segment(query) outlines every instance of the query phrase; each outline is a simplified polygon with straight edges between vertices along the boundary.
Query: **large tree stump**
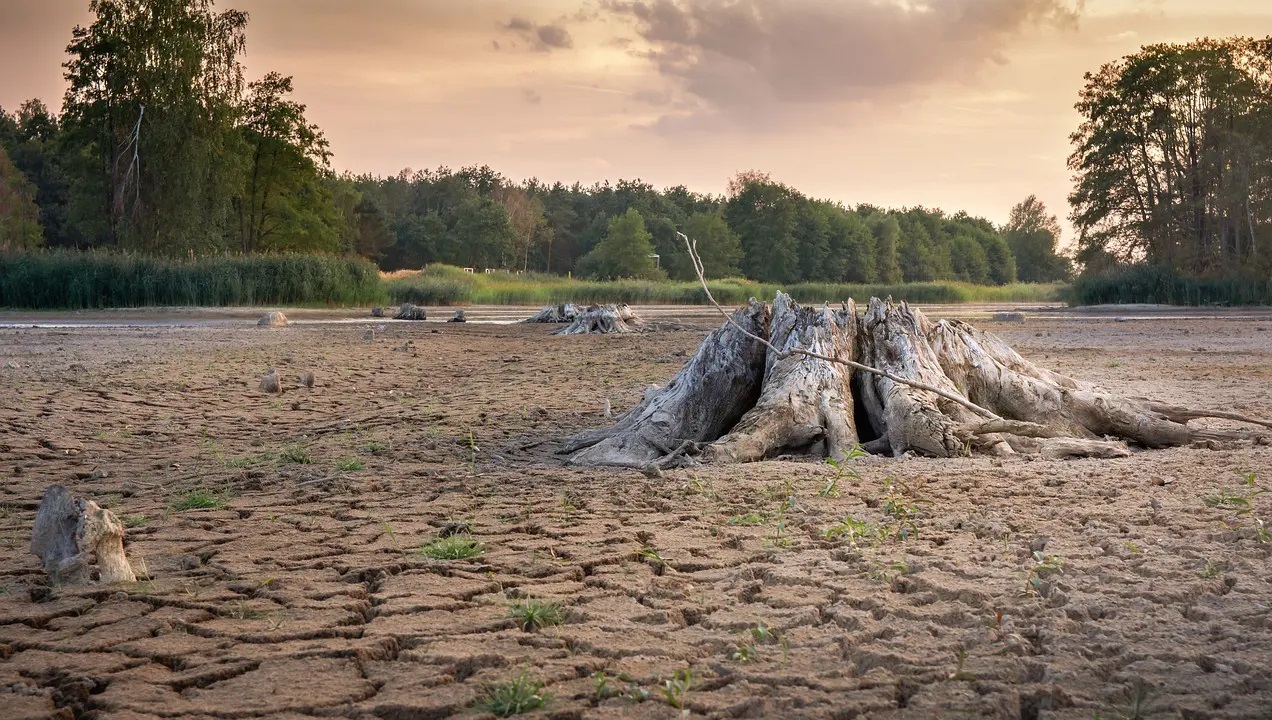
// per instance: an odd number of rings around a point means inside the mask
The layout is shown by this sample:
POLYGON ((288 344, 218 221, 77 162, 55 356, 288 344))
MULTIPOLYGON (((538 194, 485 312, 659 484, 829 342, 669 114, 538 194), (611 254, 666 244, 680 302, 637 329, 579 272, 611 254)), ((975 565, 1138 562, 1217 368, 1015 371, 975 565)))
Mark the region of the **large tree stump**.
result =
POLYGON ((593 305, 577 315, 569 325, 554 332, 558 335, 594 334, 619 334, 637 332, 636 327, 640 321, 627 304, 616 305, 593 305))
POLYGON ((39 556, 52 583, 70 585, 94 583, 136 582, 136 576, 127 560, 123 546, 124 527, 112 512, 102 508, 90 500, 74 498, 63 485, 53 485, 46 490, 36 514, 30 547, 31 552, 39 556))
POLYGON ((851 303, 839 310, 803 308, 779 292, 770 317, 766 305, 753 300, 704 340, 698 351, 665 389, 648 392, 643 402, 609 428, 585 433, 565 444, 572 464, 664 467, 702 461, 747 462, 792 452, 842 458, 860 441, 868 451, 948 457, 979 452, 1000 455, 1023 453, 1050 457, 1119 457, 1131 454, 1131 445, 1147 448, 1178 446, 1200 441, 1237 441, 1267 438, 1266 430, 1226 430, 1188 427, 1188 421, 1199 418, 1222 418, 1271 427, 1268 423, 1225 412, 1183 408, 1144 399, 1120 397, 1029 362, 996 336, 959 321, 930 322, 922 313, 904 303, 872 299, 862 317, 851 303))
POLYGON ((402 303, 399 307, 393 319, 415 321, 423 321, 427 319, 427 313, 426 308, 409 303, 402 303))

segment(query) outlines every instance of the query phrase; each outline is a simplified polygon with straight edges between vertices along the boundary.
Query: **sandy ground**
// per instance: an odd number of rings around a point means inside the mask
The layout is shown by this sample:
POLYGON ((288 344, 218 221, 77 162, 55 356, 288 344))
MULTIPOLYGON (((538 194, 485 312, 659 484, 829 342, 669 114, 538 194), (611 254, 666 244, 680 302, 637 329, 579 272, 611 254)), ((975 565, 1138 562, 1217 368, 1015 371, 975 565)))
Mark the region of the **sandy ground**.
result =
MULTIPOLYGON (((675 373, 714 322, 698 315, 692 330, 620 337, 552 337, 548 327, 390 323, 371 341, 364 326, 310 324, 269 331, 244 320, 204 326, 0 329, 0 717, 430 718, 480 715, 486 693, 523 675, 552 697, 535 716, 561 718, 678 717, 673 701, 693 716, 812 718, 1272 718, 1272 544, 1258 541, 1255 516, 1272 521, 1272 475, 1272 447, 1248 446, 1155 450, 1117 461, 865 458, 826 495, 833 469, 809 459, 671 471, 656 479, 631 471, 565 469, 553 451, 560 438, 606 422, 601 413, 607 396, 617 412, 675 373), (130 525, 127 551, 145 580, 128 586, 51 590, 26 543, 42 489, 57 481, 110 507, 130 525), (528 598, 562 603, 565 622, 527 632, 509 610, 528 598), (433 560, 420 548, 457 530, 469 532, 485 550, 473 559, 433 560), (197 488, 215 493, 225 507, 184 511, 172 507, 197 488), (281 397, 259 391, 257 375, 276 366, 286 381, 281 397), (917 512, 904 524, 887 512, 890 502, 917 512), (318 377, 311 391, 294 380, 304 370, 318 377)), ((1033 360, 1129 394, 1272 416, 1272 319, 1219 315, 1217 319, 1076 320, 1038 315, 1025 324, 987 324, 1033 360)))

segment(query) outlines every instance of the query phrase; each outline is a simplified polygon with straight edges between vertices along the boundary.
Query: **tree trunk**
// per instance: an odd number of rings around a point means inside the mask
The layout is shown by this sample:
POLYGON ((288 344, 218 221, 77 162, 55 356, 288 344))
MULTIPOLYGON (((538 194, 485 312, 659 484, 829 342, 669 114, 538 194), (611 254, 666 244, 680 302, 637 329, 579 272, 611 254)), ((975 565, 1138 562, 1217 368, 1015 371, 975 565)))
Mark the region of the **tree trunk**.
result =
POLYGON ((554 332, 558 335, 594 334, 619 334, 636 332, 636 326, 641 322, 626 304, 617 305, 594 305, 579 313, 569 325, 554 332))
POLYGON ((867 451, 951 457, 979 452, 998 455, 1031 454, 1051 458, 1128 456, 1131 444, 1148 448, 1179 446, 1201 441, 1249 441, 1267 438, 1264 431, 1189 428, 1188 420, 1207 417, 1271 425, 1230 413, 1177 407, 1143 399, 1123 398, 1030 363, 999 338, 959 321, 932 321, 906 304, 872 299, 862 318, 851 302, 841 310, 802 308, 779 292, 771 310, 754 299, 711 335, 665 389, 653 391, 611 428, 586 432, 565 444, 570 464, 668 467, 702 461, 749 462, 788 452, 841 458, 864 439, 867 451), (843 362, 858 362, 871 371, 853 370, 843 362), (768 346, 747 334, 768 340, 768 346))
POLYGON ((550 305, 524 321, 524 323, 545 323, 549 324, 558 323, 569 323, 574 321, 578 316, 580 311, 573 303, 567 303, 566 304, 550 305))
POLYGON ((30 547, 31 552, 40 557, 53 585, 73 585, 99 582, 105 584, 136 581, 136 576, 127 560, 123 547, 124 528, 112 512, 99 507, 94 501, 73 498, 65 487, 55 484, 46 490, 36 514, 30 547))
POLYGON ((765 346, 745 333, 767 338, 769 330, 769 309, 765 304, 753 300, 732 315, 737 325, 727 324, 709 334, 697 352, 664 389, 650 389, 641 403, 621 417, 612 427, 584 433, 568 442, 564 452, 573 453, 569 464, 588 466, 607 465, 641 468, 651 464, 666 466, 680 463, 691 454, 697 454, 697 444, 716 440, 735 425, 759 398, 765 369, 765 346))

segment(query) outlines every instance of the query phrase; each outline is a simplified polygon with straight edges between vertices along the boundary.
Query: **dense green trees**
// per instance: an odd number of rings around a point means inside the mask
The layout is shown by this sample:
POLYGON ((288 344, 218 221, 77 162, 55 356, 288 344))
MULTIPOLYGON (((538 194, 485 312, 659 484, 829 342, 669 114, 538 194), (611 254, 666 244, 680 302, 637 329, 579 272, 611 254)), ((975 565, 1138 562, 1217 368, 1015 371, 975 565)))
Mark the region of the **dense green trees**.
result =
POLYGON ((633 278, 638 279, 666 279, 666 274, 658 265, 654 257, 652 238, 639 211, 630 207, 625 213, 610 220, 605 235, 596 246, 578 262, 580 274, 601 279, 633 278))
POLYGON ((682 186, 659 189, 637 179, 592 185, 511 181, 487 166, 402 172, 392 177, 332 173, 329 144, 294 96, 293 79, 274 72, 248 83, 240 59, 246 44, 247 13, 217 9, 213 0, 91 0, 92 22, 73 31, 65 67, 68 86, 60 117, 35 100, 0 118, 0 250, 32 246, 114 248, 181 256, 320 251, 361 255, 385 269, 418 268, 430 263, 591 276, 693 279, 695 274, 677 230, 696 238, 709 277, 743 276, 776 283, 949 280, 1001 284, 1023 277, 1054 278, 1055 244, 1043 242, 1024 226, 999 232, 985 220, 920 208, 893 211, 810 198, 760 172, 735 176, 724 197, 695 193, 682 186))
POLYGON ((1272 39, 1235 38, 1224 40, 1201 40, 1184 45, 1152 45, 1088 74, 1077 108, 1085 120, 1072 138, 1074 150, 1068 164, 1076 174, 1072 219, 1079 238, 1079 258, 1090 269, 1104 269, 1116 263, 1150 263, 1190 276, 1267 278, 1272 265, 1272 70, 1272 39))
POLYGON ((1049 214, 1044 204, 1032 195, 1012 208, 1008 222, 1001 231, 1016 260, 1019 280, 1023 282, 1051 282, 1067 279, 1071 274, 1071 264, 1068 258, 1058 254, 1058 246, 1061 230, 1056 216, 1049 214))

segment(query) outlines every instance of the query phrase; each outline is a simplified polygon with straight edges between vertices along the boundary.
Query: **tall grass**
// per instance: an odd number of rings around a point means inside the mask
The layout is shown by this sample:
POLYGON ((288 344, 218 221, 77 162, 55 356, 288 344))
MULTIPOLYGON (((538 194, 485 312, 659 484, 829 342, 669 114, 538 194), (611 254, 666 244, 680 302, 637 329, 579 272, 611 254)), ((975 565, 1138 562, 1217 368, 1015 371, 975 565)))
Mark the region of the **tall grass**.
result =
POLYGON ((1141 303, 1183 305, 1223 305, 1227 306, 1272 304, 1272 278, 1199 278, 1182 276, 1172 269, 1155 265, 1132 265, 1118 268, 1099 275, 1080 277, 1070 289, 1070 303, 1078 305, 1141 303))
POLYGON ((368 304, 385 301, 387 296, 376 266, 365 259, 308 254, 203 257, 189 260, 105 252, 54 251, 0 255, 0 307, 65 309, 164 306, 330 306, 368 304))
MULTIPOLYGON (((706 304, 705 294, 697 282, 623 280, 601 282, 534 274, 517 275, 506 273, 470 274, 449 266, 430 265, 420 273, 396 276, 387 281, 387 288, 394 301, 438 305, 472 304, 531 305, 568 302, 579 303, 623 302, 631 304, 706 304)), ((785 287, 736 278, 709 281, 712 295, 723 304, 739 304, 751 297, 770 298, 781 288, 801 303, 835 302, 851 298, 861 302, 875 296, 920 303, 1008 302, 1037 302, 1059 300, 1063 285, 1017 284, 997 287, 945 282, 880 285, 802 283, 785 287)))

